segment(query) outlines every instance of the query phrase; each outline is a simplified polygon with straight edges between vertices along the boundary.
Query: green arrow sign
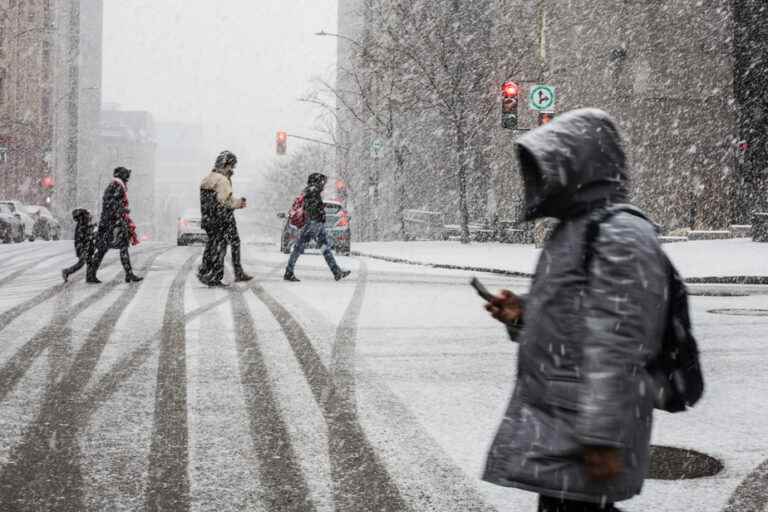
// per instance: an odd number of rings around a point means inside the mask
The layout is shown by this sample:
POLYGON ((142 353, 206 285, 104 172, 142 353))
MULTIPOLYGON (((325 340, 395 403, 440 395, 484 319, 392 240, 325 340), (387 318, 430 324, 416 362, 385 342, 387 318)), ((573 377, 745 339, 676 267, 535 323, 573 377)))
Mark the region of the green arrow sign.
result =
POLYGON ((534 85, 531 89, 529 96, 529 103, 530 109, 542 112, 547 112, 554 111, 556 99, 555 87, 547 85, 534 85))

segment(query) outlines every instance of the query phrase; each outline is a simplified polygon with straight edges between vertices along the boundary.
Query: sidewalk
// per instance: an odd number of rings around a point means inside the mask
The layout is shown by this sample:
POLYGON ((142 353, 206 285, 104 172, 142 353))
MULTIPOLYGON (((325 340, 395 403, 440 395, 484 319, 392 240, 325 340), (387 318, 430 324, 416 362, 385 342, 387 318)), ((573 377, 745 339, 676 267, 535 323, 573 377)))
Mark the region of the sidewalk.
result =
MULTIPOLYGON (((496 273, 513 276, 531 276, 541 251, 532 245, 489 243, 473 243, 465 246, 458 242, 366 242, 354 244, 352 254, 394 262, 454 269, 496 273)), ((723 283, 768 284, 768 244, 752 242, 749 238, 725 240, 695 241, 665 244, 663 248, 685 279, 691 283, 723 283)))

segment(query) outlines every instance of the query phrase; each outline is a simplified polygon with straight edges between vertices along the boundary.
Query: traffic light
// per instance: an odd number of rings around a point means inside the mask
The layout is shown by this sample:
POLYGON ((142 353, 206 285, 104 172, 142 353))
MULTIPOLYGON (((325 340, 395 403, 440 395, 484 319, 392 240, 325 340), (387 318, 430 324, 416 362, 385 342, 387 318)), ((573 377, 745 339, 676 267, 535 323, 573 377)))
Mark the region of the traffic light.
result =
POLYGON ((540 112, 538 115, 538 125, 541 126, 547 124, 553 120, 555 116, 555 114, 551 112, 540 112))
POLYGON ((50 175, 45 175, 40 180, 40 185, 43 190, 45 194, 45 201, 46 205, 50 205, 52 201, 51 195, 55 186, 55 182, 54 178, 50 175))
POLYGON ((48 175, 41 178, 40 183, 41 187, 48 190, 53 189, 55 185, 55 182, 53 177, 49 175, 48 175))
POLYGON ((288 134, 284 131, 278 131, 276 138, 276 151, 278 155, 285 155, 287 151, 287 142, 288 134))
POLYGON ((518 83, 511 81, 507 81, 502 86, 502 127, 505 129, 509 129, 514 130, 518 128, 518 108, 520 88, 518 83))

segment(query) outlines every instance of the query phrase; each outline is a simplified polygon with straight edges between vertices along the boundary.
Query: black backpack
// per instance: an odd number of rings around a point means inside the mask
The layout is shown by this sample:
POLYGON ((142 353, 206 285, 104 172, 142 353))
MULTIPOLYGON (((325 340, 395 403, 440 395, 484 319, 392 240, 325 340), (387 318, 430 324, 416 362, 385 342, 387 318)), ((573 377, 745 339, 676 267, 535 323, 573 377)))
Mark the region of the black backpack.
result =
MULTIPOLYGON (((656 384, 655 397, 655 408, 670 412, 681 412, 694 405, 702 396, 704 386, 702 373, 699 361, 699 353, 696 340, 693 336, 689 314, 687 290, 683 280, 670 260, 664 255, 668 278, 668 310, 660 354, 646 367, 656 384)), ((600 225, 617 213, 626 212, 651 222, 642 211, 629 205, 617 205, 599 210, 591 216, 587 229, 585 267, 587 271, 593 255, 593 244, 599 233, 600 225)))

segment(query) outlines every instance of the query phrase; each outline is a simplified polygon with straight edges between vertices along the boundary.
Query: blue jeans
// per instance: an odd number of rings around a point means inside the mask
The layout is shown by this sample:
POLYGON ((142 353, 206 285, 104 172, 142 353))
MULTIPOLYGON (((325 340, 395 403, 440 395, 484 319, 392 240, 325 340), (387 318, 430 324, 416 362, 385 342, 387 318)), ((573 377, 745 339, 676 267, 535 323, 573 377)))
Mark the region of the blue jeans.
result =
POLYGON ((322 251, 322 253, 330 269, 334 275, 338 274, 340 270, 333 254, 327 235, 324 222, 310 221, 302 229, 294 246, 287 265, 286 272, 292 274, 294 271, 295 265, 300 255, 303 254, 306 244, 312 240, 315 240, 322 251))

